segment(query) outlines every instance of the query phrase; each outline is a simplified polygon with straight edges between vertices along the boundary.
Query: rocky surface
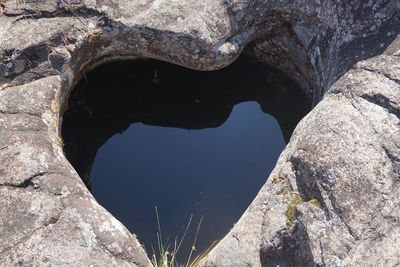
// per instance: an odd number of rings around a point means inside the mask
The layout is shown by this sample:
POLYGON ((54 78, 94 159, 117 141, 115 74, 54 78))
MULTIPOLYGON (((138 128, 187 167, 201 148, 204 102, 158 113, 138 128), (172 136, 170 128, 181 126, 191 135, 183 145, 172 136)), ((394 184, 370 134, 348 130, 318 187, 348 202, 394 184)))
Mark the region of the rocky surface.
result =
POLYGON ((334 84, 319 104, 298 125, 287 147, 280 157, 276 167, 254 201, 233 229, 208 256, 204 262, 206 266, 311 266, 315 264, 319 266, 396 266, 400 263, 398 243, 398 223, 400 218, 398 193, 400 180, 400 70, 400 61, 398 55, 400 51, 400 38, 398 38, 384 54, 358 63, 334 84))
POLYGON ((270 177, 249 208, 231 231, 201 263, 205 266, 305 266, 311 265, 332 266, 395 266, 400 264, 398 244, 400 237, 398 188, 400 168, 400 60, 400 4, 398 0, 344 1, 298 1, 146 0, 131 1, 87 0, 40 1, 0 0, 0 266, 149 266, 150 262, 136 238, 94 200, 63 154, 60 132, 62 119, 71 90, 86 71, 105 61, 130 58, 155 58, 196 69, 211 70, 224 67, 234 61, 243 51, 281 69, 298 82, 308 96, 314 100, 315 108, 299 124, 270 177))

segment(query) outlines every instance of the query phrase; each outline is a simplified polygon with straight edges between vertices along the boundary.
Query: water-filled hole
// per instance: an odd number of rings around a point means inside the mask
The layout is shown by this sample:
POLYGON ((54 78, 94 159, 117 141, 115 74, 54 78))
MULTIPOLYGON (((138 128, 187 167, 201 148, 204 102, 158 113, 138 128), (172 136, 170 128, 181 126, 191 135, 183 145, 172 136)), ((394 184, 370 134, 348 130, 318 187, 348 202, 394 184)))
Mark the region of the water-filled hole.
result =
POLYGON ((201 251, 225 234, 239 218, 264 183, 276 160, 297 123, 310 108, 309 101, 295 84, 281 73, 257 61, 242 58, 227 68, 211 72, 201 72, 154 60, 123 61, 105 64, 88 73, 73 90, 68 102, 68 109, 64 115, 62 131, 66 156, 100 203, 122 222, 131 231, 136 233, 150 254, 152 245, 156 246, 156 222, 154 206, 159 206, 161 225, 165 237, 173 238, 182 233, 190 215, 194 214, 194 223, 181 250, 181 262, 191 248, 196 226, 200 216, 204 216, 204 222, 200 230, 197 251, 201 251))

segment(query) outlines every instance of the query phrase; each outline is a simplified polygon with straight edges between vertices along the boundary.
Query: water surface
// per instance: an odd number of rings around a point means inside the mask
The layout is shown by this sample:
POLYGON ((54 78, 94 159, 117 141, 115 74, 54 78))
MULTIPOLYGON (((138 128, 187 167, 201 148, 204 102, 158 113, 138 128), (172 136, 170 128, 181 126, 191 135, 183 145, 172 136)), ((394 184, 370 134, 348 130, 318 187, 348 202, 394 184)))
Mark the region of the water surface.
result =
POLYGON ((141 123, 134 123, 122 134, 115 135, 99 149, 92 169, 91 188, 95 198, 131 231, 137 234, 139 239, 149 251, 152 246, 157 247, 156 238, 157 226, 154 206, 159 208, 161 226, 165 236, 169 236, 170 240, 182 234, 191 214, 194 214, 194 221, 181 252, 185 255, 191 246, 190 241, 194 239, 195 227, 202 215, 204 218, 196 247, 200 251, 225 234, 239 218, 266 180, 284 146, 284 140, 276 119, 270 115, 262 112, 257 102, 245 102, 236 105, 227 121, 221 127, 198 130, 188 130, 170 127, 147 126, 141 123))
POLYGON ((190 249, 198 221, 204 215, 204 223, 201 228, 196 251, 201 251, 229 231, 250 203, 266 180, 277 158, 298 122, 310 109, 310 100, 298 86, 281 72, 251 58, 242 57, 226 68, 210 72, 197 71, 155 60, 120 61, 104 64, 89 72, 80 80, 70 94, 62 122, 62 135, 65 155, 97 200, 130 230, 137 235, 150 254, 156 242, 156 220, 154 207, 158 206, 163 234, 171 240, 182 234, 190 215, 194 216, 194 222, 179 257, 181 263, 190 249))

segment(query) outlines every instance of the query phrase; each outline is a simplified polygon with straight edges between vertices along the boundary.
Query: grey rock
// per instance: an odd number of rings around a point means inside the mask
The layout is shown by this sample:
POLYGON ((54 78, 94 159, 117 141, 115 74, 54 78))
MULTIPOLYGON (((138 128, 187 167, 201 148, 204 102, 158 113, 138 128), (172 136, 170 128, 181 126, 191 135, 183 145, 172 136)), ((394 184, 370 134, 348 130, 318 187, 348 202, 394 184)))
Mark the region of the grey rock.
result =
POLYGON ((60 128, 69 93, 85 72, 106 61, 123 59, 154 58, 200 70, 214 70, 231 64, 241 53, 247 53, 282 70, 300 84, 304 91, 314 102, 314 109, 300 122, 266 183, 236 225, 202 261, 202 266, 395 266, 400 264, 398 244, 400 239, 398 186, 400 169, 400 36, 400 4, 398 0, 346 1, 236 1, 206 0, 202 1, 146 0, 94 1, 90 0, 38 1, 0 0, 0 266, 150 266, 150 261, 136 237, 95 201, 63 154, 60 128))
POLYGON ((400 135, 400 114, 399 103, 400 99, 399 60, 395 53, 400 47, 400 37, 391 44, 398 49, 389 49, 382 55, 357 63, 330 88, 320 103, 299 123, 288 145, 279 160, 276 167, 254 201, 236 225, 202 263, 206 266, 296 266, 300 265, 343 266, 394 266, 400 264, 399 251, 397 244, 397 227, 400 216, 397 194, 399 179, 400 153, 399 149, 400 135), (288 218, 288 211, 294 209, 294 218, 288 218), (299 203, 292 205, 300 197, 299 203))

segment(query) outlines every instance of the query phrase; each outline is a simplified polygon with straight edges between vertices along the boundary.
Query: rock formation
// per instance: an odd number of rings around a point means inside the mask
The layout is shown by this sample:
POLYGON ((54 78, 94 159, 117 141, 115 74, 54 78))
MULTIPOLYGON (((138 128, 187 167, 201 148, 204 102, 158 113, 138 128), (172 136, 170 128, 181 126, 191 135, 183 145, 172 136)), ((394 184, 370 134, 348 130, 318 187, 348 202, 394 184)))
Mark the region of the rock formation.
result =
POLYGON ((0 266, 150 266, 148 257, 136 238, 95 201, 64 155, 60 136, 62 119, 68 105, 67 100, 74 86, 87 71, 107 61, 120 59, 153 58, 200 70, 214 70, 229 65, 243 52, 280 69, 300 85, 315 107, 298 125, 272 173, 254 201, 232 230, 202 261, 202 266, 395 266, 400 264, 399 190, 400 166, 400 6, 399 0, 339 1, 206 0, 202 1, 151 0, 72 0, 54 1, 0 0, 0 266))

